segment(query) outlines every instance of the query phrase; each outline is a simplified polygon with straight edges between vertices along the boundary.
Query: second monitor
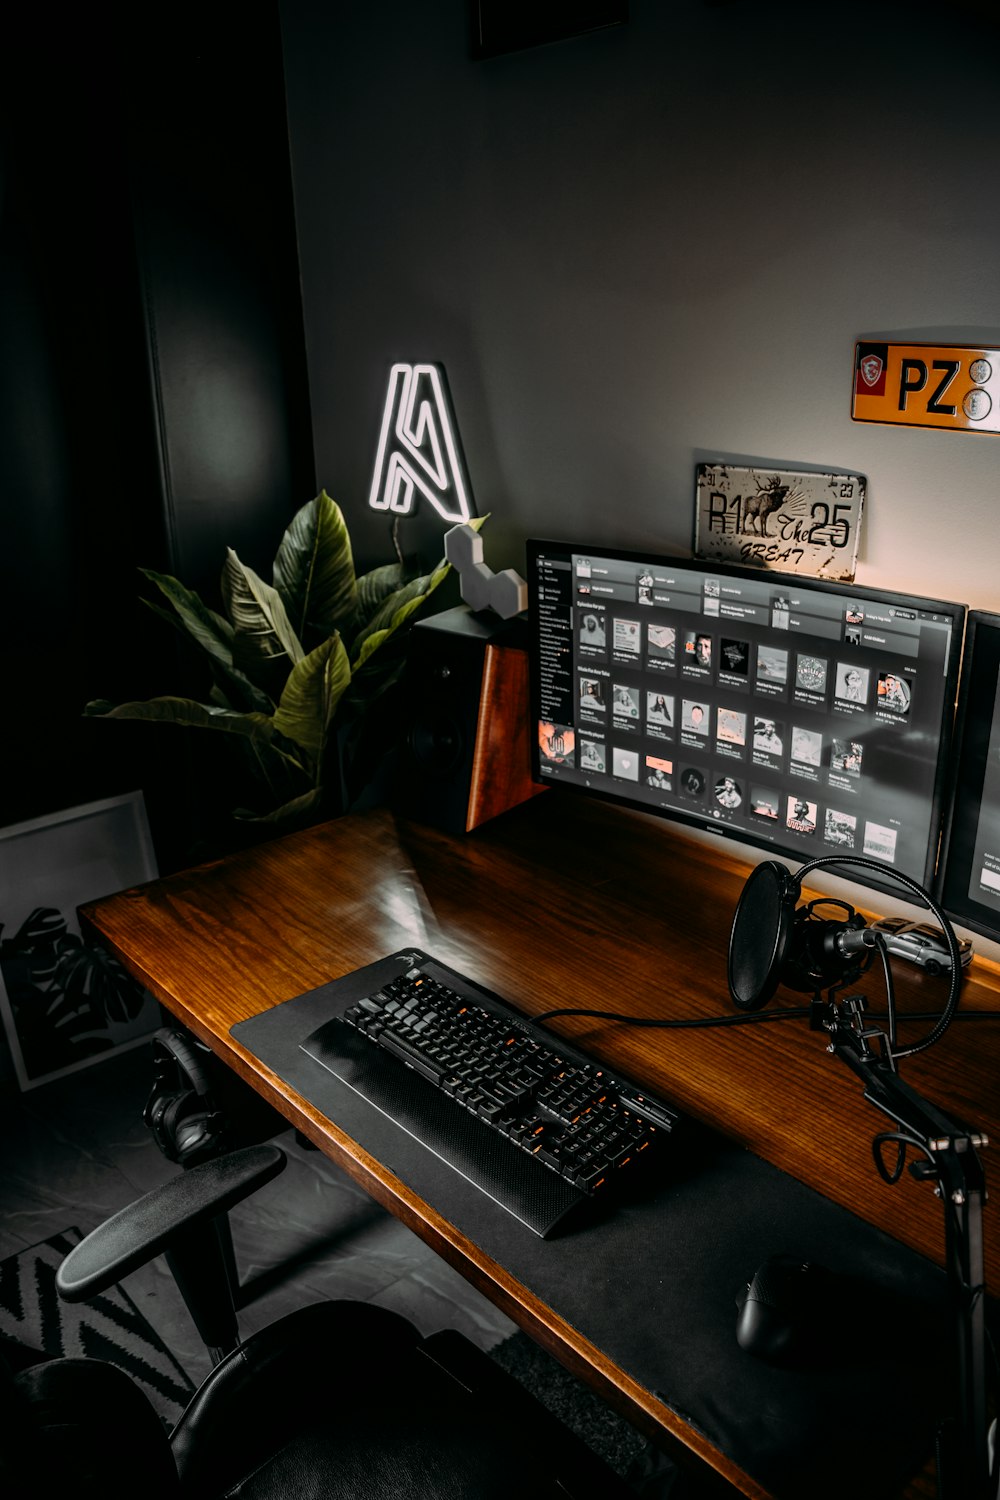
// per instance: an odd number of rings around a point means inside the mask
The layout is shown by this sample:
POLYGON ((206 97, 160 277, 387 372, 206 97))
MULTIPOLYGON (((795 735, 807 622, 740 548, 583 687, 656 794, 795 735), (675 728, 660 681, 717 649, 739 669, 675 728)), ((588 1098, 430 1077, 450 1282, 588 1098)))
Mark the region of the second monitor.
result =
POLYGON ((938 877, 939 900, 950 918, 995 942, 1000 942, 1000 615, 975 610, 969 616, 960 692, 951 805, 938 877))
MULTIPOLYGON (((928 886, 933 878, 939 837, 945 761, 954 709, 965 612, 962 605, 835 583, 730 569, 698 561, 534 540, 528 544, 532 667, 533 773, 537 780, 618 800, 801 860, 839 853, 863 855, 928 886)), ((860 877, 878 887, 878 875, 860 877)))

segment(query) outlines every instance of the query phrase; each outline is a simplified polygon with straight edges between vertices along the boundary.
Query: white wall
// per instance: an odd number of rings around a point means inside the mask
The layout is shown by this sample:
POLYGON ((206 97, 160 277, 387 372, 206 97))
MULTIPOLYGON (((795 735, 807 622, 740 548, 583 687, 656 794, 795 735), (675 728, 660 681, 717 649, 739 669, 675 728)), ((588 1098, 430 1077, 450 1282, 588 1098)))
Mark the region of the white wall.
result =
POLYGON ((318 478, 347 510, 359 552, 386 560, 385 523, 363 514, 388 366, 396 357, 441 359, 447 368, 479 509, 491 511, 485 557, 493 567, 522 567, 525 536, 544 535, 690 552, 694 466, 703 459, 859 471, 868 477, 867 517, 857 581, 1000 609, 997 533, 1000 437, 855 424, 850 417, 853 350, 857 338, 1000 343, 1000 72, 996 23, 981 4, 790 5, 633 0, 627 27, 479 63, 468 60, 465 0, 394 0, 355 6, 281 0, 318 478))

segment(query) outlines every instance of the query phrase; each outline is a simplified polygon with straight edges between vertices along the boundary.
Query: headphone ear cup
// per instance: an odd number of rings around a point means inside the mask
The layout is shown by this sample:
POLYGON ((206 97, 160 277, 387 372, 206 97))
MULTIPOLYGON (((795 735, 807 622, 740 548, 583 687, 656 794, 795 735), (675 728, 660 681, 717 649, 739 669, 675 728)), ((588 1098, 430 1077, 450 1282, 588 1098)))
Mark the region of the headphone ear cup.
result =
POLYGON ((215 1104, 207 1071, 195 1049, 182 1034, 171 1028, 162 1028, 153 1037, 154 1085, 143 1112, 144 1121, 167 1159, 185 1165, 207 1159, 222 1147, 226 1121, 215 1104))
POLYGON ((160 1131, 164 1149, 170 1160, 180 1161, 180 1154, 178 1148, 178 1127, 186 1113, 190 1113, 194 1097, 188 1091, 168 1097, 165 1103, 160 1124, 160 1131))
POLYGON ((155 1082, 143 1111, 143 1120, 163 1154, 171 1159, 170 1141, 163 1129, 164 1116, 174 1096, 165 1094, 155 1082))
POLYGON ((159 1143, 167 1158, 182 1165, 192 1164, 196 1160, 203 1160, 215 1153, 221 1144, 223 1129, 218 1113, 206 1106, 206 1100, 191 1092, 185 1092, 168 1100, 162 1116, 159 1143))
POLYGON ((184 1095, 177 1100, 174 1114, 169 1126, 169 1133, 173 1146, 175 1160, 182 1165, 203 1159, 214 1151, 218 1142, 218 1117, 204 1108, 204 1102, 195 1095, 184 1095))

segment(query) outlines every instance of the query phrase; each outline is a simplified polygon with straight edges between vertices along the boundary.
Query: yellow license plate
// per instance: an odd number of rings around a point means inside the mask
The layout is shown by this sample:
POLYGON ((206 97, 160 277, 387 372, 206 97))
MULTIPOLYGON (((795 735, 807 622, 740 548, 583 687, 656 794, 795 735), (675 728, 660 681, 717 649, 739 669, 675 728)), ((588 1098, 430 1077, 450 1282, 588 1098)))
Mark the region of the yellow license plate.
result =
POLYGON ((852 414, 854 420, 968 431, 1000 433, 1000 350, 947 345, 859 342, 856 346, 852 414))

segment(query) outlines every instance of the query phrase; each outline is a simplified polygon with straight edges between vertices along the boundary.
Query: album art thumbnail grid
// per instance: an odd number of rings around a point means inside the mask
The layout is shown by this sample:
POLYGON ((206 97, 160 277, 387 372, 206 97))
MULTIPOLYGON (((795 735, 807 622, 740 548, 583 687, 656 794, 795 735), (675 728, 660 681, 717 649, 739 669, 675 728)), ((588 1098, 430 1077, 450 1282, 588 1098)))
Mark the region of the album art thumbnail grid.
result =
POLYGON ((653 793, 675 793, 682 806, 696 806, 711 818, 738 814, 751 825, 772 826, 803 838, 814 839, 847 852, 862 852, 890 863, 894 862, 899 832, 887 824, 803 792, 787 791, 787 785, 766 784, 756 779, 750 767, 740 773, 720 764, 694 761, 689 757, 668 755, 626 743, 609 743, 605 738, 574 729, 572 725, 540 721, 539 744, 544 757, 551 763, 576 767, 588 777, 603 778, 653 793))
MULTIPOLYGON (((826 614, 821 632, 811 632, 803 622, 801 601, 775 587, 762 624, 757 580, 726 585, 706 575, 700 579, 701 596, 692 610, 691 577, 683 577, 683 613, 666 611, 661 577, 637 569, 630 601, 627 581, 611 562, 573 558, 574 590, 567 621, 572 631, 571 701, 565 702, 566 723, 548 719, 538 725, 542 761, 591 785, 713 822, 725 822, 767 841, 821 844, 894 862, 907 819, 900 815, 898 774, 882 775, 879 756, 893 731, 905 726, 920 696, 919 660, 906 664, 877 648, 878 634, 865 626, 865 601, 843 602, 837 630, 827 628, 836 591, 820 594, 826 614), (731 602, 734 594, 746 600, 742 618, 731 602)), ((912 799, 919 815, 922 793, 912 799)))
MULTIPOLYGON (((572 726, 557 726, 551 741, 558 764, 573 764, 582 773, 704 805, 707 816, 736 815, 748 825, 781 825, 784 831, 852 852, 862 846, 891 862, 898 834, 888 825, 863 817, 852 806, 862 786, 865 738, 829 734, 831 713, 852 716, 870 709, 905 717, 912 703, 912 686, 901 674, 810 650, 753 641, 743 634, 672 624, 623 609, 588 605, 577 609, 577 708, 580 732, 571 757, 564 752, 572 726), (659 691, 648 685, 654 674, 671 678, 676 691, 659 691), (738 763, 724 769, 703 763, 703 753, 738 763), (761 778, 761 770, 780 777, 780 786, 761 778), (793 787, 795 780, 812 782, 815 789, 793 787), (759 710, 773 697, 775 714, 759 710)), ((854 645, 858 619, 845 619, 845 643, 854 645)), ((782 621, 784 601, 777 601, 775 616, 782 621)))

